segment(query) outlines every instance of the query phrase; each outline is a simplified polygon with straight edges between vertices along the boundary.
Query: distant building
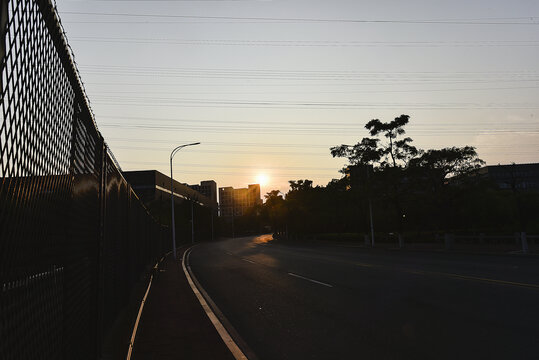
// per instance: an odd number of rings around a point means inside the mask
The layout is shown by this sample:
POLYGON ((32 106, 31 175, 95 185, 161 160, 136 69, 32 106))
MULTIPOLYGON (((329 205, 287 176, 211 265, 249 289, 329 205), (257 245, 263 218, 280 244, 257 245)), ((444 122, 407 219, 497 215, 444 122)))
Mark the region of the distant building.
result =
POLYGON ((478 170, 479 175, 488 179, 493 182, 501 189, 528 191, 539 191, 539 163, 531 163, 527 164, 521 164, 499 165, 486 166, 478 170))
MULTIPOLYGON (((155 170, 146 170, 142 171, 127 171, 122 173, 140 199, 147 205, 157 201, 170 201, 170 189, 171 183, 169 177, 155 170)), ((217 203, 204 195, 186 185, 173 180, 173 186, 175 203, 180 203, 186 200, 197 202, 199 205, 217 209, 217 203)))
POLYGON ((241 216, 245 214, 248 209, 253 207, 258 204, 262 204, 259 184, 252 184, 245 188, 235 189, 232 187, 225 187, 219 188, 219 196, 220 216, 226 217, 233 216, 241 216))
POLYGON ((211 180, 207 180, 205 181, 201 181, 201 184, 187 185, 191 188, 198 192, 207 197, 215 203, 217 203, 217 185, 215 181, 211 180))

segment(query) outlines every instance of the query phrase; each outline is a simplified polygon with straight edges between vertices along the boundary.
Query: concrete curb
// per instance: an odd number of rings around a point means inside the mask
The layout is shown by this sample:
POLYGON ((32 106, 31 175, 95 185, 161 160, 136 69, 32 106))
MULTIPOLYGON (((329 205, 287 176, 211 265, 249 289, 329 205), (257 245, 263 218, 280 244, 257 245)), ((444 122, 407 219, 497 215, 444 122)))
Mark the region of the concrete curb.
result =
POLYGON ((225 344, 237 360, 259 360, 255 354, 246 343, 213 301, 197 279, 193 273, 189 263, 189 259, 190 253, 194 246, 187 249, 184 253, 182 263, 182 267, 188 281, 193 291, 198 299, 206 314, 218 332, 225 344))

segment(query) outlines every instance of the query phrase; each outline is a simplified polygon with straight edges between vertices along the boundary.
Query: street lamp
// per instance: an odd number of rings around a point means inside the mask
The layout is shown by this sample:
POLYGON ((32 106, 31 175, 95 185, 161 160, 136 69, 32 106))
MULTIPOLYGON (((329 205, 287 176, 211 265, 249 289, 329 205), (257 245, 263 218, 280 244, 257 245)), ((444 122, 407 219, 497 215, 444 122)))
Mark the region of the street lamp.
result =
POLYGON ((197 145, 201 142, 192 143, 181 145, 173 149, 170 155, 170 174, 171 182, 170 186, 171 198, 171 212, 172 234, 172 248, 174 259, 175 260, 177 259, 176 252, 175 229, 174 201, 173 180, 173 169, 172 164, 174 155, 180 150, 185 147, 190 146, 197 145))

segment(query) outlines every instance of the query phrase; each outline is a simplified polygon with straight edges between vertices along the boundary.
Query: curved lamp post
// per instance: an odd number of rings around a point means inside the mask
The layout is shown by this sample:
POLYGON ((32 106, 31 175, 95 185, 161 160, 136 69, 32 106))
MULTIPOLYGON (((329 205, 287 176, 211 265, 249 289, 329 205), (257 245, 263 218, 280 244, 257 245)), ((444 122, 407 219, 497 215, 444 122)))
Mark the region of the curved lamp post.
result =
POLYGON ((177 258, 176 253, 175 228, 174 202, 173 177, 173 169, 172 165, 173 161, 173 158, 177 152, 183 148, 188 146, 192 146, 200 144, 200 142, 195 142, 197 143, 193 143, 181 145, 173 149, 170 155, 170 173, 171 183, 170 187, 171 197, 171 212, 172 234, 172 248, 174 260, 178 259, 177 258))

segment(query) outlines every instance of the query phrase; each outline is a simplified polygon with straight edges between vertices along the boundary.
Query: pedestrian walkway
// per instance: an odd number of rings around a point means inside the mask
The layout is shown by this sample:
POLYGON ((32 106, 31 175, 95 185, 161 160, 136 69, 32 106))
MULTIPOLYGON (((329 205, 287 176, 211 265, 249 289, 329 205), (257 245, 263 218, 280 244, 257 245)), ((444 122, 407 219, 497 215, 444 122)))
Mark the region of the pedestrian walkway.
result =
POLYGON ((136 360, 145 359, 190 359, 233 360, 234 358, 206 315, 189 285, 181 267, 183 250, 179 251, 177 263, 170 254, 161 264, 159 274, 155 276, 145 305, 142 314, 134 345, 134 349, 132 358, 136 360))

